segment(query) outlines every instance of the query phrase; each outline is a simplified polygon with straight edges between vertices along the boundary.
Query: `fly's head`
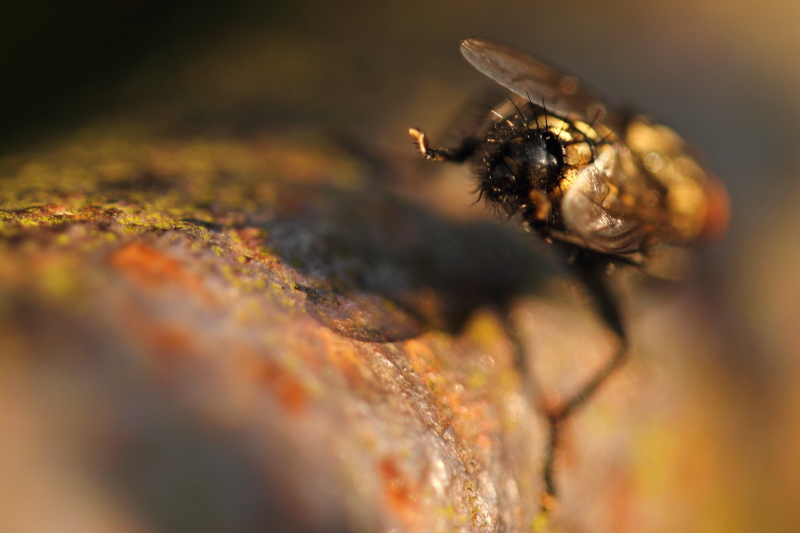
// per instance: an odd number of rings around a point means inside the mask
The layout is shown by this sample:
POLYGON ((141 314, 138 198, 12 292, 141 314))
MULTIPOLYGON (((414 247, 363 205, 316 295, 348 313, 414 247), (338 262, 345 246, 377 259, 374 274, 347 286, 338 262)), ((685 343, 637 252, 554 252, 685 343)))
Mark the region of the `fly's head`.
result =
POLYGON ((478 192, 481 198, 496 206, 508 216, 521 215, 525 220, 533 223, 547 221, 551 215, 552 205, 548 196, 557 187, 564 169, 564 149, 557 135, 547 129, 533 128, 523 125, 519 128, 504 121, 487 134, 482 150, 474 165, 478 181, 478 192))

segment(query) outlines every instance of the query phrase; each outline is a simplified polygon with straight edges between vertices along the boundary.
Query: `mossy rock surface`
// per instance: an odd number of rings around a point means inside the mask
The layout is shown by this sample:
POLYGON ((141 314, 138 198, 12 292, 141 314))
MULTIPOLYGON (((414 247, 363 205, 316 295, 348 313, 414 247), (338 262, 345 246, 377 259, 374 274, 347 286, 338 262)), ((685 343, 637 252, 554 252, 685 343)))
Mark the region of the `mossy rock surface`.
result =
MULTIPOLYGON (((535 286, 535 273, 548 271, 523 240, 491 224, 456 225, 373 187, 356 161, 335 151, 278 142, 273 138, 179 140, 100 132, 4 161, 0 197, 0 330, 4 381, 22 383, 2 390, 34 399, 19 424, 34 423, 49 437, 40 441, 38 429, 16 434, 36 442, 29 454, 66 454, 38 475, 29 495, 60 506, 71 497, 47 491, 56 476, 86 492, 71 515, 75 528, 91 520, 115 530, 179 529, 185 525, 208 531, 469 531, 526 530, 536 512, 544 429, 523 389, 501 321, 513 297, 535 286)), ((32 524, 43 517, 19 515, 32 524)))

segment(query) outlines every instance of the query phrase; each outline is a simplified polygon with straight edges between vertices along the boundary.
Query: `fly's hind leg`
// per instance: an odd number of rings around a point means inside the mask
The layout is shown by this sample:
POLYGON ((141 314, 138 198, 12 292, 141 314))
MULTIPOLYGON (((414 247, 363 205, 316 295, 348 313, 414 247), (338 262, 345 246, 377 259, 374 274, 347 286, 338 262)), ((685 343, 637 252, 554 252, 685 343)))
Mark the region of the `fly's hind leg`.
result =
POLYGON ((458 147, 452 149, 446 148, 431 148, 428 142, 426 134, 419 129, 415 128, 410 128, 409 133, 414 139, 418 149, 426 159, 451 162, 456 163, 462 163, 474 153, 477 147, 477 143, 471 138, 465 138, 458 147))
POLYGON ((606 257, 587 252, 578 255, 572 265, 576 277, 584 285, 605 325, 617 335, 620 343, 615 353, 575 394, 560 405, 545 410, 549 432, 549 436, 544 460, 543 473, 544 492, 541 503, 543 511, 547 511, 555 502, 556 490, 554 475, 554 463, 555 455, 560 443, 561 427, 564 421, 585 405, 600 387, 626 360, 628 344, 618 304, 608 285, 606 270, 610 260, 606 257))

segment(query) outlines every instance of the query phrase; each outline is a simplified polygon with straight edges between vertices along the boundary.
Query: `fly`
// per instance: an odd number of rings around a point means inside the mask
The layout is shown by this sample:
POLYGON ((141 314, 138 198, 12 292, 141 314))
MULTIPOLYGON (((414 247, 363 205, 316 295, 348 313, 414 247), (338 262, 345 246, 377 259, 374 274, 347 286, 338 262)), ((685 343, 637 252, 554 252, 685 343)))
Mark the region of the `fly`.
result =
POLYGON ((604 322, 619 337, 619 347, 609 360, 575 395, 555 407, 546 409, 549 436, 543 469, 543 509, 548 509, 556 494, 553 465, 562 423, 584 404, 626 359, 627 337, 617 302, 606 283, 608 266, 620 263, 633 265, 655 276, 687 247, 721 234, 727 221, 727 195, 717 180, 691 155, 685 142, 672 130, 644 116, 625 113, 609 105, 581 82, 514 48, 488 40, 470 39, 461 42, 461 52, 473 67, 512 92, 455 148, 432 148, 421 129, 409 129, 419 150, 427 159, 471 164, 477 178, 477 191, 480 197, 509 217, 519 218, 526 229, 536 233, 562 250, 571 271, 586 288, 604 322))

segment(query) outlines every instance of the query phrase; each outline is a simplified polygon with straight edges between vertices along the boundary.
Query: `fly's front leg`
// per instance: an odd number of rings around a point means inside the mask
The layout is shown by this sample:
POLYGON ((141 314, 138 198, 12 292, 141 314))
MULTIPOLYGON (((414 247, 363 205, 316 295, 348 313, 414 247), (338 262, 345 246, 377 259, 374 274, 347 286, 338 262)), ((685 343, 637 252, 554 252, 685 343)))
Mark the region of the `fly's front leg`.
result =
POLYGON ((546 489, 542 499, 542 508, 546 511, 555 502, 556 488, 554 477, 554 458, 560 442, 561 424, 585 404, 608 378, 623 364, 626 358, 628 345, 625 331, 622 321, 618 303, 608 286, 606 270, 608 259, 591 253, 579 254, 572 266, 576 275, 591 297, 600 316, 607 327, 617 334, 620 344, 615 353, 573 396, 555 408, 548 408, 545 412, 549 430, 549 435, 543 469, 543 481, 546 489))
POLYGON ((477 147, 477 143, 468 137, 462 141, 461 145, 453 149, 445 148, 431 148, 428 142, 426 134, 419 129, 415 128, 410 128, 409 133, 414 139, 418 149, 426 159, 458 163, 462 163, 474 153, 477 147))

